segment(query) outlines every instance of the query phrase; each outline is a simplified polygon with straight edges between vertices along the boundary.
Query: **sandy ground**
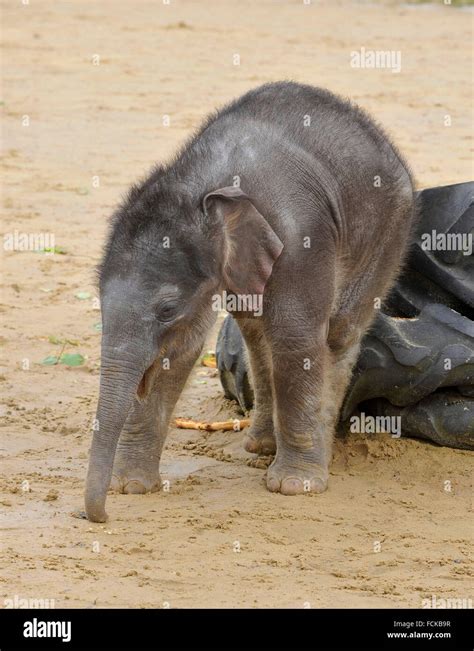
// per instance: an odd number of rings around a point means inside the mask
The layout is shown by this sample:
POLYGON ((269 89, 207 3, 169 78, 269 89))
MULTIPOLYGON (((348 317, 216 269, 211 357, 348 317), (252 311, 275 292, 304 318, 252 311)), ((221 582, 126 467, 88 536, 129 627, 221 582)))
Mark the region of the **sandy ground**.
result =
MULTIPOLYGON (((337 444, 329 491, 322 495, 288 498, 265 491, 263 469, 247 465, 252 456, 242 451, 242 433, 201 434, 171 429, 163 462, 163 478, 170 481, 170 492, 143 496, 109 495, 110 522, 99 526, 70 516, 81 506, 91 427, 98 392, 100 331, 93 278, 110 212, 130 183, 145 173, 154 161, 166 159, 211 109, 263 82, 285 78, 321 85, 355 99, 384 124, 411 162, 419 187, 471 179, 470 95, 468 74, 471 13, 446 6, 337 2, 261 1, 172 1, 169 6, 153 1, 56 2, 44 0, 24 6, 19 2, 3 2, 3 232, 52 233, 65 255, 2 250, 2 391, 4 398, 1 455, 0 501, 2 513, 0 598, 53 599, 57 607, 227 607, 420 607, 424 598, 471 598, 472 572, 469 557, 472 454, 385 435, 352 437, 337 444), (361 47, 402 51, 402 72, 350 68, 349 51, 361 47), (61 352, 49 337, 73 340, 64 351, 85 355, 86 363, 78 368, 40 365, 42 358, 61 352), (90 299, 77 299, 78 292, 90 292, 90 299), (232 65, 235 53, 240 54, 240 66, 232 65)), ((237 413, 222 397, 215 371, 197 366, 176 410, 177 416, 220 418, 237 413)))

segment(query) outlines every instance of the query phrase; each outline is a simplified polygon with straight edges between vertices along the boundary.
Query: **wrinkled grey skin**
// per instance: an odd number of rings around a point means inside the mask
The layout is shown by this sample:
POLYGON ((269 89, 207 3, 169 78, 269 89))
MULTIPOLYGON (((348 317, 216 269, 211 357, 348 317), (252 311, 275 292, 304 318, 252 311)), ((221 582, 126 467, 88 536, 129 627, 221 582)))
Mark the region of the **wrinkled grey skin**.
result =
POLYGON ((85 498, 87 516, 94 521, 106 521, 105 500, 110 483, 122 492, 139 493, 160 488, 159 463, 170 415, 216 315, 212 308, 212 297, 219 291, 263 295, 263 314, 256 318, 247 312, 235 313, 248 347, 256 396, 255 414, 246 439, 246 450, 257 453, 277 453, 267 473, 267 489, 287 495, 326 490, 334 427, 361 339, 374 317, 377 307, 397 276, 415 220, 412 180, 406 165, 380 129, 360 110, 321 89, 285 82, 258 87, 211 117, 171 164, 156 168, 146 181, 133 189, 116 213, 100 270, 100 290, 103 318, 100 394, 97 415, 99 426, 93 437, 85 498))

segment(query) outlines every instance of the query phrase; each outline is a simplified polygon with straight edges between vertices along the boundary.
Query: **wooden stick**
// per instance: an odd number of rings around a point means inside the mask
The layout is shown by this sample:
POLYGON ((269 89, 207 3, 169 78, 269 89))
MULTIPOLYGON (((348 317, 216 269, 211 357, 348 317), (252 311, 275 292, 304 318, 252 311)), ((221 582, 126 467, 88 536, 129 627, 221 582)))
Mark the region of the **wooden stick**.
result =
POLYGON ((250 419, 237 419, 224 421, 208 422, 196 421, 191 419, 177 418, 175 420, 175 426, 182 429, 190 429, 208 431, 225 431, 232 430, 239 431, 250 425, 250 419))

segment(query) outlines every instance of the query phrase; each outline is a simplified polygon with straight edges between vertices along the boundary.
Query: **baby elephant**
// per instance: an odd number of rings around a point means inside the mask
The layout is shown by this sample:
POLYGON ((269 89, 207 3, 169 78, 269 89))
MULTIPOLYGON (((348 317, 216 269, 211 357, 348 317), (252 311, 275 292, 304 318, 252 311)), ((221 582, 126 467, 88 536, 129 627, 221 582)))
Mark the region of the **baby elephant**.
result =
POLYGON ((109 484, 126 493, 141 493, 160 489, 159 462, 171 414, 216 315, 216 296, 224 295, 238 307, 234 313, 247 344, 255 392, 255 411, 244 447, 252 453, 277 453, 265 479, 269 490, 289 495, 326 490, 334 429, 362 337, 396 277, 410 241, 416 215, 412 180, 408 167, 381 129, 360 109, 324 90, 285 81, 258 87, 212 116, 169 165, 158 166, 142 184, 133 187, 115 215, 99 272, 103 325, 98 427, 93 436, 85 497, 87 517, 96 522, 106 521, 105 502, 109 484))

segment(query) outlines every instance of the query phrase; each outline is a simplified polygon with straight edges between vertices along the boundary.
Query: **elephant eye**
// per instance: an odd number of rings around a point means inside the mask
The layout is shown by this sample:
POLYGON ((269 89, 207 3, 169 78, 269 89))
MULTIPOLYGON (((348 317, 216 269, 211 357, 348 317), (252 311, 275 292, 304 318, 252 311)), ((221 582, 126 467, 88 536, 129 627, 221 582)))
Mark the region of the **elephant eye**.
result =
POLYGON ((175 319, 178 314, 179 307, 177 303, 167 302, 169 303, 163 303, 157 306, 156 311, 156 316, 157 320, 163 323, 167 323, 175 319))

